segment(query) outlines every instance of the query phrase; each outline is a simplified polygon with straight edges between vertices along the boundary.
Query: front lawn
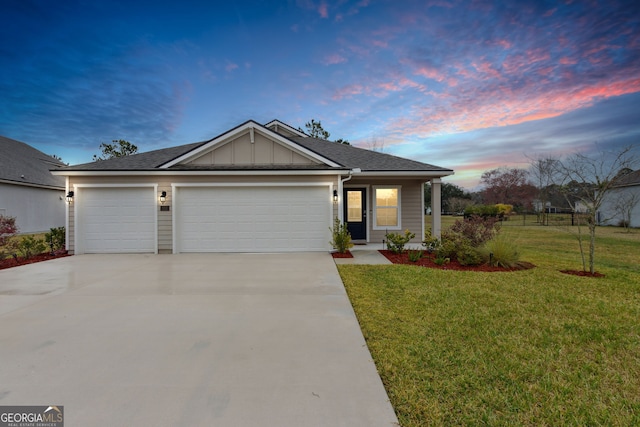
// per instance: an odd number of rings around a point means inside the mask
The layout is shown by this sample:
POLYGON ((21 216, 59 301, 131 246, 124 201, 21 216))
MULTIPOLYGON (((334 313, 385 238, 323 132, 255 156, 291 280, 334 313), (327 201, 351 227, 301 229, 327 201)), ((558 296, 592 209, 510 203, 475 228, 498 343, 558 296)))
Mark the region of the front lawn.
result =
POLYGON ((581 269, 577 244, 571 235, 549 227, 504 227, 502 232, 521 245, 522 259, 538 265, 536 269, 514 272, 488 273, 446 271, 401 265, 382 266, 340 265, 339 269, 371 352, 402 426, 450 425, 640 425, 640 411, 640 233, 622 234, 615 228, 600 229, 595 269, 605 274, 604 278, 586 278, 561 274, 559 269, 581 269))

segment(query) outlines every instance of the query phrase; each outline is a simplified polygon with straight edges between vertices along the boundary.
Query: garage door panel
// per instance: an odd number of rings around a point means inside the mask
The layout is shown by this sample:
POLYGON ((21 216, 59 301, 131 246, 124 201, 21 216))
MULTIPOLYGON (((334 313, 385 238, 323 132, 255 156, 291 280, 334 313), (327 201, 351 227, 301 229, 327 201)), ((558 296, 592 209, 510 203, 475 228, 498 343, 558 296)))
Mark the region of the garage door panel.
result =
POLYGON ((184 187, 178 189, 176 212, 176 229, 177 251, 184 252, 274 252, 308 250, 328 250, 330 211, 327 203, 329 190, 326 186, 297 187, 184 187))
POLYGON ((108 187, 90 188, 80 188, 77 200, 77 239, 79 253, 147 253, 156 251, 156 215, 155 192, 152 187, 124 188, 108 187))

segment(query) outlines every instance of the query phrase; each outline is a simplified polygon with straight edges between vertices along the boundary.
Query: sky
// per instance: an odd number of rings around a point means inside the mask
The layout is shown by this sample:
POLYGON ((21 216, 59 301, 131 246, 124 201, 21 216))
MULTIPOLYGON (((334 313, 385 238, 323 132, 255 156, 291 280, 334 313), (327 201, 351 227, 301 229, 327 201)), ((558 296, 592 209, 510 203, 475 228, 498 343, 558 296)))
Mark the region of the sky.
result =
POLYGON ((235 1, 3 0, 0 30, 0 135, 27 143, 70 164, 90 162, 101 143, 124 138, 143 151, 208 140, 250 119, 264 124, 276 118, 297 128, 314 118, 336 139, 345 138, 357 147, 369 148, 455 170, 455 174, 445 180, 468 189, 476 189, 482 172, 499 167, 527 167, 530 158, 615 149, 640 142, 640 1, 467 1, 341 0, 235 1))

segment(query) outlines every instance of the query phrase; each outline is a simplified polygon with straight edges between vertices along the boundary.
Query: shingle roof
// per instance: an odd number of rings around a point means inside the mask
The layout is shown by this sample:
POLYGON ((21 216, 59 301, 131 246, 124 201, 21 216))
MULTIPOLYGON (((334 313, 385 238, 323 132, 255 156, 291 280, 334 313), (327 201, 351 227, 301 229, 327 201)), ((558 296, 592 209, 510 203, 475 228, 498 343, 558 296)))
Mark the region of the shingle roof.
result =
POLYGON ((203 144, 203 142, 198 142, 179 146, 162 149, 115 158, 70 166, 64 169, 71 171, 75 170, 116 171, 124 171, 153 170, 166 163, 190 151, 203 144))
POLYGON ((444 168, 384 153, 364 149, 320 139, 308 137, 292 137, 291 140, 306 148, 334 161, 347 168, 360 168, 364 171, 441 171, 446 172, 452 170, 444 168))
POLYGON ((617 187, 629 186, 640 185, 640 170, 636 170, 638 171, 631 172, 622 177, 615 185, 617 187))
POLYGON ((65 185, 65 178, 61 176, 53 176, 49 170, 65 166, 63 163, 23 142, 0 136, 0 180, 18 183, 38 186, 55 187, 64 189, 65 185))
MULTIPOLYGON (((289 137, 289 141, 315 153, 322 157, 340 165, 345 169, 359 168, 363 171, 380 172, 442 172, 447 175, 453 172, 452 170, 387 154, 309 137, 289 137)), ((161 166, 211 141, 194 143, 117 158, 71 166, 64 169, 66 171, 148 171, 157 170, 161 166)), ((276 169, 291 169, 291 167, 263 167, 221 166, 209 167, 182 165, 178 164, 171 166, 170 170, 219 170, 276 169)), ((294 167, 294 169, 336 169, 327 165, 294 167)), ((265 127, 264 131, 273 132, 265 127)))

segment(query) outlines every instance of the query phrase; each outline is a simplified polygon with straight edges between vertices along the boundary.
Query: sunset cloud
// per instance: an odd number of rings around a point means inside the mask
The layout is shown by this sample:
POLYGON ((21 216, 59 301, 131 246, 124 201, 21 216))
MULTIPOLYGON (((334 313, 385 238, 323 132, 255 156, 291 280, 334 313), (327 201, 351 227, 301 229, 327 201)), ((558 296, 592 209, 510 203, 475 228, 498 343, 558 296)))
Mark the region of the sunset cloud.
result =
POLYGON ((277 118, 297 127, 314 118, 322 121, 331 134, 361 144, 374 139, 384 140, 389 153, 454 168, 457 176, 470 175, 498 163, 521 162, 523 146, 570 151, 598 138, 614 145, 640 138, 640 8, 632 1, 497 2, 489 0, 452 0, 389 2, 362 0, 296 0, 275 6, 261 1, 248 4, 202 2, 185 9, 160 2, 151 10, 136 2, 125 4, 97 0, 80 4, 64 2, 9 2, 2 12, 8 25, 0 26, 0 40, 12 40, 0 50, 0 94, 0 135, 48 147, 58 145, 65 161, 89 161, 100 141, 125 138, 145 150, 210 138, 249 119, 265 122, 277 118))
POLYGON ((328 7, 326 3, 324 2, 322 2, 318 7, 318 9, 317 10, 321 18, 325 18, 325 19, 329 17, 328 11, 328 7))
POLYGON ((331 54, 327 56, 326 56, 322 62, 325 65, 334 65, 346 62, 347 60, 346 58, 339 54, 331 54))

